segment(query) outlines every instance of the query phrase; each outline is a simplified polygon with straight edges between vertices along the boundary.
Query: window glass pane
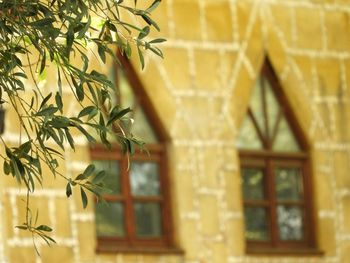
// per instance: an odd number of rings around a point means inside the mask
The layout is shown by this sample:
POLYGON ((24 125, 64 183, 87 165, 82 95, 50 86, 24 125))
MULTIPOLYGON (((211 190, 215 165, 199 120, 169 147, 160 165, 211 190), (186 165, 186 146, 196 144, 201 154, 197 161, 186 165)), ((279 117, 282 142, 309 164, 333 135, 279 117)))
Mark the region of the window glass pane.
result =
POLYGON ((120 103, 122 108, 126 108, 129 107, 133 110, 132 115, 133 120, 133 124, 124 122, 124 126, 128 129, 130 128, 132 134, 137 138, 141 139, 147 143, 157 143, 158 141, 155 133, 142 109, 136 100, 134 92, 130 83, 126 77, 124 72, 120 68, 118 72, 119 82, 119 88, 118 86, 120 97, 120 103))
POLYGON ((242 171, 243 191, 243 195, 245 200, 259 200, 264 199, 264 179, 263 170, 255 168, 243 168, 242 171))
POLYGON ((281 240, 299 240, 303 239, 303 214, 301 208, 299 207, 293 206, 295 207, 290 207, 279 205, 277 208, 278 222, 279 232, 279 236, 281 240))
POLYGON ((96 224, 97 236, 114 236, 121 237, 125 235, 124 224, 124 212, 123 205, 119 202, 108 202, 107 204, 98 202, 95 205, 96 224))
POLYGON ((136 220, 136 235, 139 237, 157 237, 161 236, 161 211, 159 203, 134 203, 134 209, 136 220))
POLYGON ((299 200, 301 199, 302 191, 302 184, 300 174, 300 169, 294 168, 278 168, 277 170, 276 168, 275 183, 276 191, 278 200, 299 200))
POLYGON ((134 93, 130 84, 123 71, 119 67, 118 70, 118 77, 119 85, 117 88, 118 92, 119 90, 119 95, 117 92, 117 96, 120 96, 120 104, 122 108, 128 108, 126 107, 134 108, 135 104, 135 98, 134 93))
POLYGON ((275 140, 273 144, 273 150, 278 151, 284 151, 295 152, 300 150, 298 143, 285 117, 284 115, 279 124, 275 140))
POLYGON ((119 162, 115 160, 93 160, 93 164, 95 165, 97 173, 99 171, 105 170, 106 174, 106 175, 103 180, 104 185, 109 189, 110 189, 112 194, 120 194, 121 192, 121 179, 119 166, 119 162))
POLYGON ((131 127, 131 131, 133 135, 137 138, 138 138, 147 143, 157 143, 158 141, 154 131, 150 125, 142 109, 143 108, 137 107, 138 108, 134 109, 133 116, 134 121, 131 127))
POLYGON ((267 220, 267 213, 265 208, 255 207, 245 207, 245 233, 246 239, 250 240, 259 241, 265 241, 269 239, 267 220))
POLYGON ((254 86, 252 97, 249 105, 257 122, 259 127, 263 134, 264 133, 265 135, 265 127, 264 123, 265 123, 263 106, 263 102, 261 82, 261 78, 259 78, 256 83, 255 88, 254 86))
POLYGON ((278 102, 273 91, 270 83, 267 78, 263 78, 264 84, 266 97, 266 101, 267 113, 268 122, 269 136, 271 137, 275 127, 280 107, 278 102))
POLYGON ((262 143, 258 135, 255 127, 250 117, 246 115, 246 117, 241 128, 237 143, 238 148, 245 149, 262 149, 262 143))
POLYGON ((131 186, 132 194, 136 196, 156 196, 160 194, 159 169, 158 164, 153 162, 131 162, 130 173, 131 186))

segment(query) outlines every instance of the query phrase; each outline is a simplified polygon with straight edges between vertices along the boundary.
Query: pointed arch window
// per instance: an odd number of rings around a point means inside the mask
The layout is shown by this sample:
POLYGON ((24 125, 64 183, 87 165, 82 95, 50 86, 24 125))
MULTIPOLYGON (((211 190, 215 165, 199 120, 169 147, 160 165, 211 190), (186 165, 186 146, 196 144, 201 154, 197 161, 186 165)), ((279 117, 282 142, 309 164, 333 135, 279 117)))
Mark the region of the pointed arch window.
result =
POLYGON ((122 67, 118 66, 112 71, 115 80, 118 103, 124 108, 129 107, 133 109, 132 116, 134 121, 131 127, 132 134, 146 142, 148 152, 137 151, 131 158, 130 165, 127 158, 118 146, 112 147, 112 150, 107 150, 104 146, 98 145, 91 146, 90 153, 93 162, 98 170, 105 170, 107 174, 105 184, 112 190, 110 194, 104 196, 107 205, 98 201, 95 205, 95 211, 97 242, 97 250, 102 252, 125 251, 143 251, 151 249, 168 249, 172 247, 170 204, 168 187, 166 147, 167 136, 163 129, 137 76, 128 60, 120 55, 122 67))
POLYGON ((245 226, 245 234, 248 252, 258 251, 263 248, 264 250, 314 248, 314 231, 312 221, 311 180, 308 159, 307 145, 294 116, 267 59, 263 66, 260 76, 255 85, 246 116, 243 122, 238 141, 238 145, 240 157, 245 226))

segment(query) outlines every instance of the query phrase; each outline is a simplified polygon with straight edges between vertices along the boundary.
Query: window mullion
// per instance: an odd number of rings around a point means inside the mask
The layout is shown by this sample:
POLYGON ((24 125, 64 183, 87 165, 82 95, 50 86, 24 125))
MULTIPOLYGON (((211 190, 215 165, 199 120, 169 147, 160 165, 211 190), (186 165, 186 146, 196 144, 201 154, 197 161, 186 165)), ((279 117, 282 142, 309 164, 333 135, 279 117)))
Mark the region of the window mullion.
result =
POLYGON ((125 203, 124 201, 125 209, 125 223, 128 242, 130 244, 134 243, 135 235, 135 220, 133 210, 133 202, 131 193, 129 169, 128 168, 128 161, 127 157, 123 157, 121 161, 121 169, 123 190, 123 194, 125 197, 125 203))
POLYGON ((270 229, 271 240, 272 246, 276 246, 278 242, 278 234, 277 213, 277 204, 275 188, 275 182, 274 177, 275 177, 273 164, 271 159, 267 159, 266 162, 267 163, 266 167, 267 185, 268 193, 268 197, 270 205, 269 204, 270 225, 270 229))
POLYGON ((264 143, 265 149, 270 149, 271 147, 270 136, 268 126, 269 122, 268 118, 267 109, 266 92, 266 88, 262 77, 260 80, 261 81, 262 97, 263 113, 264 119, 265 119, 264 123, 265 127, 265 138, 264 143))

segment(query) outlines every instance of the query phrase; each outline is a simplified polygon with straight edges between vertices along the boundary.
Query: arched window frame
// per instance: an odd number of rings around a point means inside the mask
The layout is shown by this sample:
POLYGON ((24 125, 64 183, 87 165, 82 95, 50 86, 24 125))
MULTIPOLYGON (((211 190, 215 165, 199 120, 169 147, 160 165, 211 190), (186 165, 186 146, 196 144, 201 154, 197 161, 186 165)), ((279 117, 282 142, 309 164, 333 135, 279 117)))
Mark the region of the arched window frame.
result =
MULTIPOLYGON (((300 147, 300 151, 296 152, 285 152, 273 150, 271 142, 276 135, 276 131, 274 131, 271 141, 267 140, 259 131, 258 134, 263 146, 263 150, 245 149, 243 148, 239 149, 240 165, 242 177, 244 169, 253 168, 261 169, 264 175, 263 188, 265 200, 247 200, 243 195, 243 206, 244 210, 250 207, 261 207, 267 210, 267 228, 268 240, 258 240, 246 239, 246 248, 248 253, 287 253, 291 254, 298 253, 321 253, 316 249, 315 234, 315 223, 313 207, 313 196, 312 179, 310 161, 310 148, 304 135, 290 106, 288 99, 284 94, 279 82, 267 57, 261 69, 261 76, 266 78, 269 82, 272 88, 273 93, 277 99, 281 108, 300 147), (277 206, 284 203, 277 200, 277 196, 275 186, 275 176, 274 172, 276 167, 288 167, 300 169, 301 173, 303 188, 300 201, 293 204, 292 203, 284 205, 295 205, 302 208, 303 214, 303 238, 300 240, 292 240, 284 241, 279 237, 277 217, 277 206)), ((253 121, 255 128, 258 124, 252 113, 252 109, 248 107, 247 113, 253 121)), ((266 117, 266 96, 263 99, 264 116, 266 117)))
POLYGON ((169 185, 168 170, 167 144, 170 139, 155 111, 151 102, 129 60, 118 52, 118 58, 121 65, 115 65, 115 83, 118 83, 118 72, 117 67, 121 66, 123 71, 133 90, 138 106, 142 108, 149 123, 153 129, 157 138, 157 142, 146 145, 147 152, 137 149, 134 155, 130 157, 130 162, 153 162, 157 164, 159 173, 160 192, 159 196, 134 196, 131 192, 129 161, 127 156, 122 153, 122 150, 118 144, 113 144, 111 150, 106 149, 105 145, 99 144, 90 145, 90 156, 93 161, 105 160, 118 161, 121 185, 121 190, 120 194, 107 194, 103 196, 106 201, 118 201, 122 203, 124 207, 124 220, 125 234, 123 237, 111 236, 97 236, 97 252, 163 252, 167 253, 172 252, 182 252, 174 246, 173 237, 173 228, 171 210, 170 189, 169 185), (161 235, 156 237, 138 237, 136 234, 136 218, 133 209, 133 205, 137 202, 148 202, 160 204, 161 214, 161 235))

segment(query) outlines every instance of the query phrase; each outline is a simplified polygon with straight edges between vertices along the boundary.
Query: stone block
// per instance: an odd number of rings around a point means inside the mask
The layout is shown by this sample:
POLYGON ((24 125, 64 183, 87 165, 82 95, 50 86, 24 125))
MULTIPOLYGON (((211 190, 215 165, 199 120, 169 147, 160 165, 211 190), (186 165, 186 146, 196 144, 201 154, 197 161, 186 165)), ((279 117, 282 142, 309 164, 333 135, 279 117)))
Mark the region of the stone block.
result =
POLYGON ((208 40, 215 41, 232 42, 233 38, 232 17, 230 3, 225 1, 210 1, 205 3, 205 15, 207 35, 208 40))
POLYGON ((193 182, 193 175, 191 172, 187 171, 179 171, 175 176, 176 178, 176 182, 174 182, 174 187, 173 200, 175 204, 175 205, 174 209, 178 211, 178 213, 184 214, 193 211, 195 207, 194 204, 196 196, 195 191, 196 188, 193 182))
MULTIPOLYGON (((188 97, 182 98, 182 103, 181 107, 183 111, 186 116, 185 117, 189 123, 193 138, 197 140, 208 140, 212 139, 211 132, 209 125, 208 118, 216 116, 214 112, 207 112, 210 105, 210 101, 205 97, 197 97, 188 97)), ((190 139, 192 138, 187 138, 190 139)))
POLYGON ((297 37, 296 42, 296 47, 303 49, 309 49, 316 50, 322 48, 322 31, 320 21, 320 16, 319 12, 315 12, 314 9, 296 8, 295 11, 295 19, 297 28, 296 33, 297 37))
POLYGON ((173 2, 172 10, 174 19, 175 29, 175 37, 179 39, 188 40, 201 40, 201 33, 200 18, 198 14, 200 13, 199 5, 197 1, 182 0, 178 0, 173 2))
POLYGON ((201 223, 201 227, 200 232, 202 235, 209 236, 213 236, 219 234, 220 228, 220 215, 221 211, 219 209, 219 203, 218 205, 219 200, 216 196, 212 195, 207 195, 201 194, 199 198, 200 215, 201 223))
POLYGON ((218 51, 197 50, 194 57, 195 63, 196 72, 195 76, 196 80, 196 88, 203 90, 214 91, 218 91, 218 89, 223 88, 220 84, 221 76, 221 68, 220 61, 221 59, 218 51))
POLYGON ((244 219, 243 217, 241 218, 236 218, 227 220, 225 224, 226 226, 226 232, 227 252, 229 256, 243 256, 245 253, 245 245, 244 224, 244 219))
MULTIPOLYGON (((315 92, 314 89, 313 77, 312 72, 312 61, 309 57, 301 56, 296 56, 292 59, 296 66, 302 75, 301 78, 305 85, 303 85, 302 89, 302 93, 304 93, 308 100, 312 97, 315 92)), ((292 64, 290 64, 290 69, 289 74, 294 75, 295 75, 292 64)), ((294 76, 295 79, 298 76, 294 76)))
POLYGON ((337 247, 335 236, 336 234, 335 223, 333 218, 320 218, 318 219, 317 232, 319 248, 325 253, 325 256, 335 256, 337 247))
POLYGON ((251 96, 256 80, 252 80, 249 75, 248 71, 243 67, 241 67, 235 80, 234 84, 235 86, 232 94, 228 94, 229 98, 233 100, 229 105, 230 109, 229 110, 230 116, 235 122, 235 124, 238 129, 239 130, 246 115, 251 96))
POLYGON ((181 228, 179 230, 179 241, 183 250, 186 251, 186 260, 190 261, 191 260, 196 260, 201 252, 200 248, 201 246, 201 240, 200 235, 198 231, 198 227, 199 221, 190 219, 185 219, 187 220, 182 220, 181 224, 181 228))
POLYGON ((211 250, 212 254, 212 262, 226 262, 227 260, 227 246, 226 242, 212 242, 210 245, 211 250))
POLYGON ((59 263, 65 262, 66 263, 74 263, 75 261, 74 259, 73 248, 68 247, 52 246, 51 247, 47 246, 42 246, 41 249, 41 256, 42 262, 59 263))
POLYGON ((93 221, 89 222, 85 222, 77 221, 76 224, 78 232, 79 249, 80 255, 81 260, 86 262, 90 261, 91 262, 95 260, 96 254, 95 250, 96 246, 96 242, 95 225, 93 221))
POLYGON ((242 180, 241 179, 240 171, 238 169, 236 172, 230 171, 231 172, 226 172, 224 173, 225 183, 225 196, 226 196, 225 200, 227 203, 227 207, 228 211, 235 212, 241 212, 243 208, 243 203, 242 199, 243 197, 241 187, 242 180))
POLYGON ((343 225, 340 227, 343 229, 342 233, 349 235, 350 235, 350 196, 348 195, 346 196, 344 196, 341 201, 341 205, 343 210, 342 212, 343 212, 341 216, 342 216, 342 221, 343 225))
POLYGON ((172 85, 171 89, 174 89, 174 92, 179 91, 185 91, 191 89, 191 79, 189 67, 189 59, 187 51, 185 49, 177 48, 164 48, 163 51, 165 58, 162 64, 166 72, 166 81, 170 81, 172 85))
POLYGON ((336 142, 341 143, 346 142, 350 140, 350 129, 343 123, 347 123, 350 118, 350 103, 347 103, 341 102, 334 106, 335 127, 335 132, 334 137, 336 141, 336 142))
MULTIPOLYGON (((168 28, 169 20, 169 15, 168 17, 169 12, 169 8, 166 2, 162 2, 157 8, 157 9, 152 12, 152 19, 157 23, 160 28, 160 31, 154 30, 152 32, 152 37, 155 37, 168 38, 170 33, 169 32, 169 26, 168 28)), ((145 1, 148 5, 149 6, 151 2, 145 1)))
POLYGON ((216 147, 207 147, 204 149, 199 153, 201 166, 202 168, 199 175, 199 183, 200 187, 213 188, 217 188, 217 189, 221 187, 220 183, 220 179, 219 176, 222 171, 223 166, 223 162, 221 158, 222 154, 222 150, 216 147))
POLYGON ((342 242, 341 246, 340 247, 340 261, 338 262, 343 263, 347 263, 349 261, 350 257, 350 241, 347 240, 347 241, 342 242))
MULTIPOLYGON (((291 12, 288 8, 287 10, 283 5, 272 5, 268 7, 271 11, 272 17, 273 26, 272 24, 270 27, 271 32, 273 27, 277 27, 278 30, 282 33, 283 37, 283 38, 289 45, 293 45, 292 40, 292 21, 291 12)), ((263 23, 268 23, 268 22, 267 18, 263 23)))
POLYGON ((303 89, 305 88, 295 74, 288 74, 286 78, 280 83, 282 87, 284 93, 287 98, 289 104, 293 113, 294 113, 297 122, 303 133, 307 135, 309 128, 309 126, 312 121, 312 108, 310 105, 310 96, 303 89))
POLYGON ((342 188, 349 189, 350 187, 350 178, 349 174, 350 166, 350 156, 349 152, 344 151, 334 152, 333 157, 334 155, 334 167, 333 165, 334 171, 334 177, 336 181, 337 188, 342 188))
POLYGON ((243 1, 237 1, 236 4, 237 15, 238 27, 238 33, 240 42, 242 42, 246 37, 246 33, 248 28, 250 17, 251 19, 252 11, 251 4, 247 2, 243 1))
POLYGON ((54 226, 55 234, 56 236, 65 237, 67 238, 72 236, 71 219, 71 213, 69 207, 69 202, 71 201, 64 197, 65 198, 57 198, 55 201, 55 205, 56 215, 55 217, 56 221, 56 225, 54 226))
POLYGON ((347 13, 343 12, 330 11, 325 13, 325 26, 327 30, 327 42, 329 50, 344 51, 350 51, 350 46, 349 23, 349 17, 347 13))
POLYGON ((315 61, 316 63, 317 72, 319 79, 319 88, 318 86, 320 96, 338 96, 338 95, 341 90, 341 81, 340 66, 338 60, 334 59, 326 59, 320 58, 315 61))
POLYGON ((37 256, 35 251, 34 248, 30 247, 13 247, 8 249, 9 258, 9 262, 17 263, 18 262, 22 262, 24 263, 29 262, 36 262, 37 260, 36 261, 37 256))
POLYGON ((332 176, 331 175, 320 172, 314 171, 313 175, 314 181, 314 196, 315 208, 317 208, 317 210, 321 210, 334 211, 335 207, 335 198, 334 193, 332 188, 332 184, 331 180, 333 180, 332 176))

